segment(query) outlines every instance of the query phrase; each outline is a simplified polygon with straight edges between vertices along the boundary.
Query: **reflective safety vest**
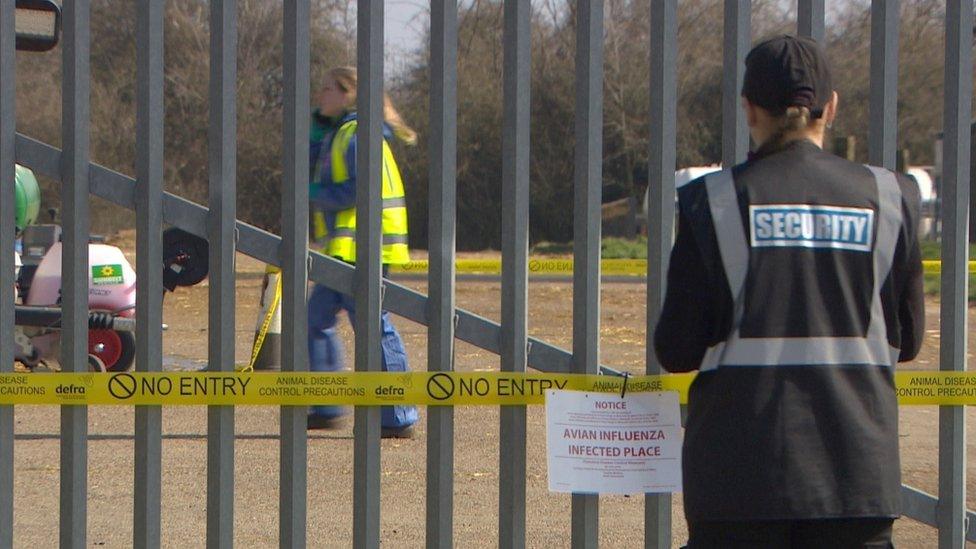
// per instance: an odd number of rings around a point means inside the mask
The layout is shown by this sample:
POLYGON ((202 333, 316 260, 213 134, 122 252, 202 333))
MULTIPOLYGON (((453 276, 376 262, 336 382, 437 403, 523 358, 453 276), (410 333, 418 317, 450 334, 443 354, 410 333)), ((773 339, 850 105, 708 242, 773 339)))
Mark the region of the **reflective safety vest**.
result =
MULTIPOLYGON (((777 206, 790 214, 779 213, 775 234, 771 230, 768 241, 752 236, 752 246, 794 246, 832 248, 863 246, 864 251, 871 251, 873 259, 873 290, 868 328, 864 337, 741 337, 740 332, 745 307, 744 290, 749 264, 749 241, 743 224, 731 170, 725 170, 706 176, 705 182, 710 210, 721 257, 734 303, 732 330, 727 339, 707 349, 700 368, 703 372, 720 368, 740 366, 873 365, 893 367, 897 362, 900 350, 891 346, 888 339, 880 291, 891 270, 902 223, 902 195, 894 174, 890 171, 869 166, 876 183, 879 197, 877 226, 873 251, 871 245, 872 219, 866 218, 863 223, 863 242, 846 241, 831 237, 830 215, 842 215, 844 208, 812 208, 804 206, 777 206)), ((754 207, 750 212, 750 217, 763 214, 754 207)), ((854 226, 845 219, 844 226, 854 226)))
POLYGON ((915 295, 917 247, 914 217, 919 208, 910 183, 889 171, 863 167, 825 152, 809 141, 799 140, 736 167, 699 179, 678 190, 681 222, 666 303, 672 315, 685 298, 692 313, 677 323, 661 318, 668 334, 684 328, 695 353, 672 352, 667 356, 692 361, 701 371, 690 387, 682 457, 684 509, 690 523, 709 521, 789 520, 898 516, 901 508, 898 419, 893 365, 916 347, 922 311, 908 307, 915 295), (689 269, 696 269, 694 286, 685 284, 689 269))
MULTIPOLYGON (((382 195, 382 264, 402 264, 409 262, 407 216, 405 196, 401 176, 388 142, 383 138, 382 195)), ((325 251, 329 255, 351 263, 355 263, 356 255, 356 206, 336 213, 335 226, 325 251)), ((348 181, 349 175, 346 159, 346 152, 350 142, 357 130, 357 120, 350 120, 338 129, 332 142, 331 155, 332 182, 337 185, 348 181)))

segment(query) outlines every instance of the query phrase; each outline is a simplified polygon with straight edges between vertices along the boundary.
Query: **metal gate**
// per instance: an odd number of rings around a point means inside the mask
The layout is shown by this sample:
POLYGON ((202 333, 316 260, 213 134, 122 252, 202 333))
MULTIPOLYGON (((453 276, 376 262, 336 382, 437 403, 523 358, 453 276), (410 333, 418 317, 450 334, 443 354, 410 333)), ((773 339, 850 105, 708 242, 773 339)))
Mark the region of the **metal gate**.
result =
MULTIPOLYGON (((163 1, 137 0, 137 171, 134 179, 89 163, 89 0, 64 2, 62 151, 15 133, 14 0, 0 0, 0 196, 13 196, 14 161, 61 181, 65 224, 63 365, 68 372, 87 369, 87 272, 88 198, 91 193, 137 212, 137 277, 146 290, 138 302, 137 363, 139 371, 161 371, 162 279, 155 258, 162 256, 161 229, 164 221, 210 240, 209 362, 211 370, 234 371, 234 249, 283 268, 282 362, 286 370, 307 371, 305 297, 309 278, 356 296, 356 371, 380 371, 379 316, 382 307, 429 327, 429 370, 450 370, 455 337, 500 355, 502 370, 595 373, 599 370, 600 225, 603 79, 603 1, 577 0, 574 232, 574 309, 572 354, 527 336, 529 152, 530 1, 504 0, 503 264, 501 325, 455 308, 454 244, 456 199, 457 3, 431 0, 430 193, 430 297, 382 280, 380 264, 380 157, 383 75, 383 0, 358 0, 359 140, 360 175, 368 181, 357 197, 359 224, 356 268, 307 251, 309 55, 309 0, 284 0, 284 95, 282 238, 236 221, 236 2, 211 0, 209 200, 206 208, 163 192, 163 1)), ((948 0, 946 22, 942 279, 941 369, 965 370, 968 220, 973 19, 973 0, 948 0)), ((660 308, 673 227, 677 37, 677 0, 651 0, 650 180, 647 306, 649 336, 660 308)), ((902 489, 907 516, 939 528, 939 547, 955 549, 976 538, 976 520, 965 510, 965 428, 963 407, 945 406, 940 409, 939 499, 907 486, 902 489)), ((872 0, 869 162, 894 168, 898 50, 898 0, 872 0)), ((501 409, 498 545, 504 548, 525 546, 526 408, 514 406, 501 409)), ((428 419, 426 546, 451 547, 453 531, 454 411, 449 407, 432 407, 428 419)), ((86 546, 87 407, 67 406, 61 409, 60 546, 86 546)), ((136 412, 133 546, 160 547, 161 408, 140 406, 136 412)), ((737 101, 750 40, 750 0, 725 0, 722 160, 726 166, 744 160, 749 144, 747 127, 737 101)), ((304 407, 281 407, 280 546, 306 546, 307 439, 304 407)), ((211 406, 208 415, 207 547, 232 546, 234 418, 232 407, 211 406)), ((360 406, 355 413, 354 546, 380 546, 380 409, 360 406)), ((13 406, 0 406, 0 548, 13 545, 13 406)), ((593 548, 598 540, 598 497, 578 494, 572 498, 572 545, 593 548)), ((647 495, 645 501, 645 546, 668 547, 671 543, 671 497, 647 495)), ((798 33, 823 38, 824 0, 798 0, 798 33)), ((13 369, 13 303, 0 300, 0 373, 13 369)), ((14 260, 0 252, 0 288, 13 286, 14 260)), ((13 226, 0 222, 0 251, 14 247, 13 226)), ((647 373, 660 373, 651 345, 647 345, 647 373)), ((13 218, 11 200, 1 200, 0 219, 13 218)))

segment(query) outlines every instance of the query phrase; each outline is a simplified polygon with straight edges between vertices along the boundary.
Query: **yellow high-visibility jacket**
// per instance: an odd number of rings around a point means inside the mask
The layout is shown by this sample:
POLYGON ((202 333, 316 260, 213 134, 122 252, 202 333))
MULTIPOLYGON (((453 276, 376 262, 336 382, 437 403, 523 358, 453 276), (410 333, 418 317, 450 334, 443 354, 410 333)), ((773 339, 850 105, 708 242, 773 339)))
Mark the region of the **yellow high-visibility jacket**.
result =
MULTIPOLYGON (((326 209, 325 223, 328 242, 324 253, 351 263, 355 262, 355 237, 356 223, 355 190, 356 178, 355 155, 357 122, 354 115, 349 115, 340 122, 339 127, 332 139, 329 151, 321 151, 313 175, 313 186, 310 199, 326 209)), ((388 141, 383 139, 382 192, 382 263, 387 264, 400 264, 409 262, 407 216, 405 198, 401 176, 388 141)))

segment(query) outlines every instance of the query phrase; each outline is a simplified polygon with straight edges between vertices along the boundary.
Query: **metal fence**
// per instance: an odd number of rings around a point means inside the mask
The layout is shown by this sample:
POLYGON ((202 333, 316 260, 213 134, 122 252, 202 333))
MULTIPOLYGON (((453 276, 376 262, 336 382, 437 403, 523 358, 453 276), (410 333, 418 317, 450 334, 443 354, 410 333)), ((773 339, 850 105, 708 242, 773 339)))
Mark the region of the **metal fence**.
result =
MULTIPOLYGON (((161 371, 161 233, 164 221, 210 240, 209 364, 211 370, 234 370, 234 249, 283 268, 282 362, 286 370, 307 371, 305 297, 309 278, 356 296, 356 371, 380 371, 378 320, 381 307, 429 327, 429 369, 451 370, 455 338, 498 354, 504 371, 596 372, 599 368, 600 227, 603 1, 577 0, 574 313, 572 354, 526 336, 529 164, 530 3, 526 0, 504 0, 503 264, 501 325, 455 308, 454 266, 457 79, 457 4, 453 1, 431 0, 430 241, 429 298, 380 277, 380 179, 384 0, 358 0, 359 140, 360 175, 367 183, 357 197, 359 224, 356 268, 307 251, 307 207, 309 71, 309 0, 284 0, 284 95, 282 238, 235 221, 236 177, 236 3, 232 0, 210 0, 211 58, 209 157, 209 201, 206 208, 163 192, 163 2, 137 0, 138 158, 135 180, 89 163, 89 0, 64 2, 62 151, 15 133, 14 0, 0 0, 0 197, 13 196, 14 161, 62 182, 64 227, 62 363, 66 371, 86 370, 88 199, 91 193, 137 212, 137 274, 142 291, 137 310, 137 369, 161 371)), ((966 276, 972 68, 973 0, 948 0, 946 19, 941 369, 966 369, 966 276)), ((649 171, 650 191, 647 303, 648 335, 652 334, 662 298, 673 225, 676 118, 677 0, 651 0, 649 171)), ((939 528, 939 547, 955 549, 976 538, 976 520, 965 509, 965 409, 947 405, 940 410, 939 499, 907 486, 902 493, 908 516, 939 528)), ((895 162, 898 0, 872 0, 870 162, 892 168, 895 162)), ((61 410, 60 546, 86 547, 87 407, 67 406, 61 410)), ((437 406, 429 410, 427 452, 427 547, 450 547, 453 536, 454 409, 437 406)), ((725 0, 722 161, 727 165, 743 160, 749 147, 748 131, 737 99, 750 42, 750 0, 725 0)), ((498 546, 525 546, 526 409, 514 406, 501 409, 498 546)), ((160 547, 161 410, 142 406, 136 412, 133 546, 160 547)), ((380 409, 360 406, 355 414, 353 543, 358 547, 380 546, 380 409)), ((306 546, 307 442, 304 407, 281 407, 280 546, 306 546)), ((232 546, 234 422, 233 407, 211 406, 208 415, 207 547, 232 546)), ((0 548, 13 546, 13 407, 0 405, 0 548)), ((645 546, 666 548, 671 542, 671 496, 647 495, 645 502, 645 546)), ((599 498, 579 494, 572 499, 573 546, 597 546, 599 498)), ((13 369, 13 304, 0 299, 0 373, 13 369)), ((824 0, 798 1, 798 33, 824 37, 824 0)), ((13 258, 0 252, 0 288, 13 286, 13 258)), ((13 225, 0 222, 0 251, 14 247, 13 225)), ((647 373, 661 372, 651 345, 647 344, 647 373)), ((0 200, 0 220, 13 218, 12 200, 0 200)))

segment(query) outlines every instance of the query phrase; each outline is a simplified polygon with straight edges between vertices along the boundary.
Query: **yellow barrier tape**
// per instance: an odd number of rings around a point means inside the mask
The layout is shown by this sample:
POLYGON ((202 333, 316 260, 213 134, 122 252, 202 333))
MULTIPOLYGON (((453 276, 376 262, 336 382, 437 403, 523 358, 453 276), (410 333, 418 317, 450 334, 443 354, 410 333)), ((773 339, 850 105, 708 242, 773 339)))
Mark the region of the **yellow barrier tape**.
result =
MULTIPOLYGON (((0 375, 0 404, 95 405, 383 405, 400 404, 464 406, 471 405, 543 405, 545 390, 552 389, 621 393, 624 378, 615 376, 558 374, 525 374, 492 372, 326 373, 264 373, 169 372, 165 373, 72 374, 15 373, 0 375)), ((899 403, 905 405, 976 405, 976 373, 934 372, 897 372, 896 380, 899 403)), ((677 391, 683 404, 695 374, 677 374, 661 376, 631 376, 627 382, 627 392, 677 391)))
MULTIPOLYGON (((937 260, 923 260, 923 271, 930 274, 941 273, 941 261, 937 260)), ((968 261, 968 272, 971 274, 976 274, 976 261, 968 261)))
MULTIPOLYGON (((546 389, 558 389, 620 393, 624 378, 613 376, 583 375, 521 374, 492 372, 478 373, 439 373, 435 372, 373 373, 338 372, 334 373, 254 373, 181 372, 177 373, 61 374, 0 374, 0 404, 133 405, 309 405, 313 404, 366 405, 413 404, 424 405, 522 405, 543 403, 546 389)), ((627 392, 674 390, 685 395, 693 376, 631 376, 627 383, 627 392)))
MULTIPOLYGON (((574 261, 570 258, 538 258, 529 258, 528 269, 530 275, 553 275, 568 276, 572 275, 574 261)), ((605 259, 600 262, 602 275, 621 276, 645 276, 647 271, 647 261, 643 259, 605 259)), ((456 273, 464 274, 501 275, 501 261, 494 259, 458 259, 455 265, 456 273)), ((400 265, 391 265, 391 272, 395 274, 423 274, 428 272, 429 265, 427 260, 419 260, 400 265)), ((925 260, 923 264, 924 273, 941 273, 941 261, 935 260, 925 260)), ((976 273, 976 261, 969 261, 969 273, 976 273)))
MULTIPOLYGON (((574 261, 570 258, 554 258, 536 257, 528 260, 528 270, 530 275, 572 275, 574 261)), ((647 269, 647 261, 642 259, 605 259, 601 261, 602 275, 645 276, 647 269)), ((455 265, 455 270, 459 274, 501 275, 501 261, 496 259, 457 259, 455 265)), ((427 260, 416 260, 403 265, 390 265, 392 273, 407 274, 421 274, 427 272, 429 265, 427 260)))
MULTIPOLYGON (((277 275, 276 280, 274 294, 272 300, 267 309, 252 347, 249 363, 238 371, 248 372, 252 372, 259 356, 265 339, 269 330, 282 297, 282 277, 277 275)), ((281 271, 276 269, 272 271, 270 266, 266 272, 266 276, 270 274, 276 274, 281 271)))
POLYGON ((899 404, 906 405, 976 405, 976 372, 948 372, 936 371, 930 372, 908 371, 895 372, 895 377, 899 404))

